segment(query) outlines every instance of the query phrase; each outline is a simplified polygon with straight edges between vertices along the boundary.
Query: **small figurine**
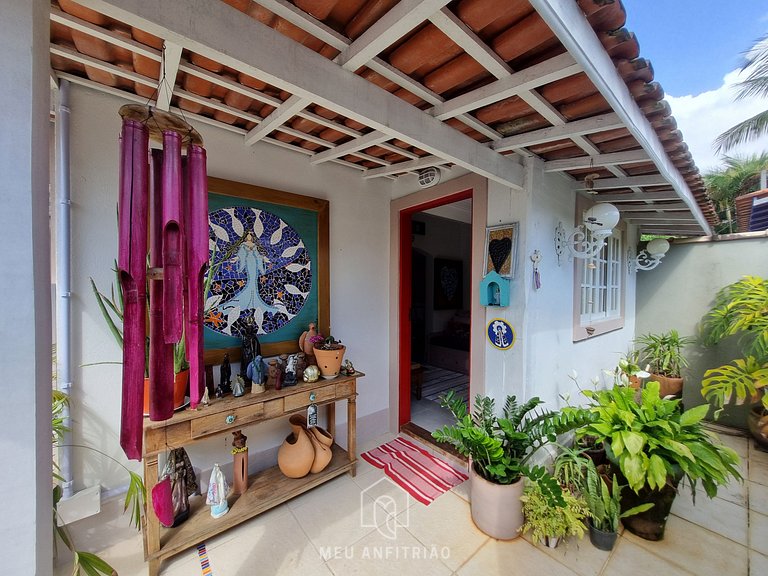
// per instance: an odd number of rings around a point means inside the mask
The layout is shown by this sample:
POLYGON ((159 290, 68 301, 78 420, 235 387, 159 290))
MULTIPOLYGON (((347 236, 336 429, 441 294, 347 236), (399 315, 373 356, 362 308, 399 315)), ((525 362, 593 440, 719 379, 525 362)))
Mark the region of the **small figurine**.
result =
POLYGON ((309 323, 308 330, 303 332, 300 337, 298 342, 300 350, 301 350, 308 356, 313 356, 313 344, 312 340, 317 334, 316 324, 313 322, 309 323))
POLYGON ((204 391, 203 395, 201 399, 201 404, 205 406, 208 406, 210 402, 209 393, 207 386, 204 389, 204 391))
POLYGON ((242 332, 243 336, 242 345, 242 352, 240 373, 243 377, 246 383, 250 383, 250 379, 247 375, 247 369, 254 358, 261 355, 260 343, 257 334, 258 329, 252 317, 248 317, 245 321, 246 325, 242 332))
POLYGON ((348 358, 344 363, 340 370, 341 375, 351 376, 355 374, 355 369, 353 365, 348 358))
POLYGON ((241 375, 237 375, 235 382, 232 389, 232 393, 234 397, 240 397, 244 395, 245 391, 245 378, 241 375))
POLYGON ((277 383, 277 376, 280 372, 277 365, 277 361, 273 359, 269 361, 267 373, 267 380, 266 382, 267 388, 275 388, 277 383))
POLYGON ((234 437, 231 445, 235 448, 242 449, 246 447, 247 437, 243 434, 241 430, 238 430, 232 433, 234 437))
POLYGON ((261 356, 257 355, 248 366, 246 372, 248 377, 251 381, 251 393, 255 394, 260 393, 265 391, 265 381, 266 377, 265 372, 265 367, 261 356))
POLYGON ((216 397, 221 397, 231 392, 231 367, 228 353, 225 353, 220 369, 220 382, 216 392, 216 397))
POLYGON ((286 359, 285 370, 285 374, 283 382, 283 385, 287 387, 290 386, 294 386, 297 384, 296 365, 296 355, 291 355, 286 359))
POLYGON ((303 378, 303 373, 306 367, 307 367, 307 363, 306 356, 304 352, 300 352, 296 354, 296 375, 297 381, 301 381, 303 378))
POLYGON ((218 518, 224 515, 229 511, 227 499, 227 495, 229 488, 225 476, 221 471, 218 463, 215 463, 211 475, 206 500, 206 504, 211 506, 211 517, 218 518))
POLYGON ((315 365, 310 365, 305 368, 303 375, 303 380, 308 383, 316 382, 319 378, 320 374, 319 368, 315 365))

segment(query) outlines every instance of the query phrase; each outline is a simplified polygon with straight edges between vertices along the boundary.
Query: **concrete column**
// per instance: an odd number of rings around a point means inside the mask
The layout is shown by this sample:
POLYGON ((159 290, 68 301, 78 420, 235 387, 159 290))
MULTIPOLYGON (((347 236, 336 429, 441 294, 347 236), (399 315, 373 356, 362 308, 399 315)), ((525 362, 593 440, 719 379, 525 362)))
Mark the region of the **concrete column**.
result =
POLYGON ((0 251, 0 305, 2 312, 0 323, 0 452, 5 467, 0 477, 0 493, 3 497, 0 539, 5 550, 3 567, 6 574, 52 574, 51 450, 51 295, 49 209, 49 13, 50 3, 45 0, 4 0, 0 22, 0 104, 0 229, 3 241, 0 251))

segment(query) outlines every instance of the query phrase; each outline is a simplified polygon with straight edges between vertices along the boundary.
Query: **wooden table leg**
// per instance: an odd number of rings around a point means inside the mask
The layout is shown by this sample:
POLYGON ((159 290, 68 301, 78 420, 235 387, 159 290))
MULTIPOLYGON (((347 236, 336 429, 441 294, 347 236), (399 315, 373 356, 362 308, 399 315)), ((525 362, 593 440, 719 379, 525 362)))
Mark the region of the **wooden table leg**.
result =
POLYGON ((336 417, 335 419, 336 411, 336 407, 335 402, 331 402, 331 403, 327 405, 327 430, 334 439, 336 436, 336 417))
POLYGON ((347 414, 348 451, 350 462, 352 462, 350 473, 353 478, 356 474, 356 394, 348 398, 347 406, 348 416, 347 414))
MULTIPOLYGON (((145 503, 145 528, 144 532, 145 550, 145 555, 152 555, 160 550, 160 526, 159 521, 149 501, 145 503)), ((144 481, 146 489, 147 499, 151 498, 152 490, 158 482, 158 457, 155 455, 144 457, 144 481)), ((149 560, 149 576, 157 576, 160 564, 160 560, 149 560)))

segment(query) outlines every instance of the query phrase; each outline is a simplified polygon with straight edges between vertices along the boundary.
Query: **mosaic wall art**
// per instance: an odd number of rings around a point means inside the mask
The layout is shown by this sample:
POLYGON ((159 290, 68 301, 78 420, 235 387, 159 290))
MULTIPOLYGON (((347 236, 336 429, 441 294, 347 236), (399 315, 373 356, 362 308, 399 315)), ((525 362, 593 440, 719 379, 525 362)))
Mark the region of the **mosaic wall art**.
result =
POLYGON ((271 334, 289 323, 303 308, 312 288, 312 264, 310 255, 297 231, 279 217, 269 211, 247 206, 236 206, 212 210, 209 215, 209 248, 214 274, 210 290, 206 297, 204 325, 217 333, 239 338, 254 326, 259 335, 271 334))

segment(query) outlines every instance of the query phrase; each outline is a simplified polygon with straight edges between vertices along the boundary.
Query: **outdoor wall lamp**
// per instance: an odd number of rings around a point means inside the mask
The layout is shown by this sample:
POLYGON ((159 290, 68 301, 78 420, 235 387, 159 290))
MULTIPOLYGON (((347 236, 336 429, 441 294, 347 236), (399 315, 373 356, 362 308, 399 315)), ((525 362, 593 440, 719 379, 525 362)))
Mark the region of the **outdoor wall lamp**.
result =
POLYGON ((664 239, 659 238, 649 241, 644 251, 642 249, 634 259, 629 254, 628 263, 631 272, 637 270, 651 270, 655 268, 660 264, 662 259, 669 249, 670 245, 668 241, 664 239))
POLYGON ((620 214, 617 208, 609 203, 597 203, 585 212, 584 223, 568 231, 560 221, 555 232, 555 247, 559 265, 562 256, 568 251, 570 258, 588 259, 597 256, 620 219, 620 214))

